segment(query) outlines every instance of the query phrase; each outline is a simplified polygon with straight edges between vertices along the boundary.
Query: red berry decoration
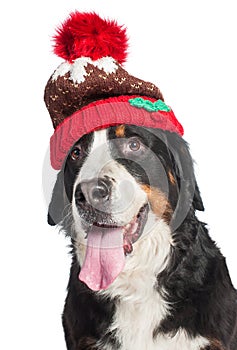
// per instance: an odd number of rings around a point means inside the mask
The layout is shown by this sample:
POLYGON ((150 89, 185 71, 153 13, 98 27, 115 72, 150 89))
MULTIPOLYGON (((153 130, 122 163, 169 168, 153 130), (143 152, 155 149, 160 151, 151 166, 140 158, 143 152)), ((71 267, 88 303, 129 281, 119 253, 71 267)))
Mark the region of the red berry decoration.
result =
POLYGON ((54 53, 60 57, 72 63, 76 59, 80 57, 89 57, 93 60, 95 60, 108 56, 112 57, 121 64, 125 62, 127 54, 128 42, 126 31, 123 27, 118 25, 116 21, 112 20, 105 20, 101 18, 95 13, 81 13, 76 11, 76 12, 70 14, 68 19, 57 28, 57 32, 54 38, 54 53))

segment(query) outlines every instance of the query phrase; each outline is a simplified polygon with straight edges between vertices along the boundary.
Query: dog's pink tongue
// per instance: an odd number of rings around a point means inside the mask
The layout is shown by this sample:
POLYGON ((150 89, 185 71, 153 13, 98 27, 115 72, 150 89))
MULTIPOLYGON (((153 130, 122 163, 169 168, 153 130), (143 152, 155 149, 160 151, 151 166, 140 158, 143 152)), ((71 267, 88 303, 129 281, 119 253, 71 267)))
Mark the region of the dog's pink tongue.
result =
POLYGON ((86 283, 89 288, 95 291, 107 288, 116 278, 123 269, 125 262, 125 257, 123 247, 123 235, 122 228, 111 228, 111 229, 93 226, 93 227, 88 235, 86 255, 84 262, 79 275, 79 279, 85 283, 86 283))

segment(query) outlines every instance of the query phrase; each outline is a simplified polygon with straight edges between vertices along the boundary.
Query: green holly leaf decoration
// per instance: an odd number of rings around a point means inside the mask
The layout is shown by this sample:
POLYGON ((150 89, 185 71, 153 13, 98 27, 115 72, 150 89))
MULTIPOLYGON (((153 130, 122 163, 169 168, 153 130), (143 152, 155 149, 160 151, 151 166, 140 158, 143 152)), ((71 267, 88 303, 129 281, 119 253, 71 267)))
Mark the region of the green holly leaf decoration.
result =
POLYGON ((140 97, 139 97, 128 100, 128 102, 133 106, 139 108, 143 108, 149 112, 163 111, 168 112, 172 109, 168 106, 161 100, 160 99, 154 102, 150 101, 151 100, 146 100, 140 97))

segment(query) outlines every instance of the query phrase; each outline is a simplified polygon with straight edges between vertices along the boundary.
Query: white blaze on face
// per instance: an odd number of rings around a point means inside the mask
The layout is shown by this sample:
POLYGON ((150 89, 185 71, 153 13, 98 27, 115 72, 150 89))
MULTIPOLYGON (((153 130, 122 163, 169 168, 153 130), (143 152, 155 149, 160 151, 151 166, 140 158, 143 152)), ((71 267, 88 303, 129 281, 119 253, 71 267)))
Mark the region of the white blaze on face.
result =
MULTIPOLYGON (((132 175, 127 171, 125 167, 120 164, 111 156, 109 143, 106 129, 105 129, 94 132, 94 137, 90 152, 85 161, 75 182, 74 189, 74 194, 77 185, 83 181, 87 181, 92 179, 108 177, 112 182, 113 184, 111 196, 111 206, 109 209, 114 221, 121 225, 126 225, 137 215, 140 209, 147 201, 147 197, 145 193, 138 184, 132 175)), ((73 204, 73 215, 78 216, 76 207, 74 202, 73 204)))

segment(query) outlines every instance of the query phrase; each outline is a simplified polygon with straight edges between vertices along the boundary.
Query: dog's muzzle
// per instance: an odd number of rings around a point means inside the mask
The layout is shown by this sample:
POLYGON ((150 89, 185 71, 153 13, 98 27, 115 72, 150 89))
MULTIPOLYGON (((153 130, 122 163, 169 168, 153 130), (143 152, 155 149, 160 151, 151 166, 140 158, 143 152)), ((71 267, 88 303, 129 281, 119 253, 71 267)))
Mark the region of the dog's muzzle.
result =
POLYGON ((75 201, 79 215, 84 220, 89 224, 102 225, 110 225, 117 224, 112 220, 111 209, 112 181, 106 178, 94 178, 94 179, 83 181, 78 184, 75 191, 75 201))
POLYGON ((82 181, 76 186, 74 196, 78 213, 82 220, 82 225, 83 229, 86 234, 87 243, 87 248, 85 258, 79 276, 80 280, 84 282, 93 290, 98 290, 107 288, 114 280, 122 270, 125 264, 125 256, 133 252, 133 244, 141 237, 148 215, 148 204, 141 202, 141 206, 139 207, 134 193, 134 189, 132 183, 123 181, 127 186, 126 188, 120 187, 120 190, 114 181, 108 177, 101 177, 82 181), (124 211, 121 213, 118 204, 126 209, 126 194, 128 203, 133 208, 133 213, 128 221, 123 224, 120 218, 124 211))

